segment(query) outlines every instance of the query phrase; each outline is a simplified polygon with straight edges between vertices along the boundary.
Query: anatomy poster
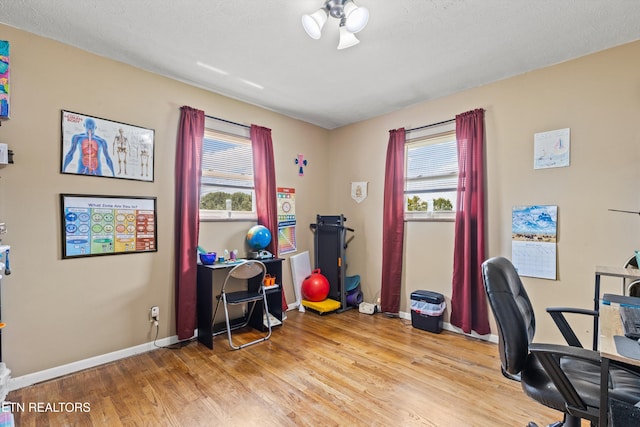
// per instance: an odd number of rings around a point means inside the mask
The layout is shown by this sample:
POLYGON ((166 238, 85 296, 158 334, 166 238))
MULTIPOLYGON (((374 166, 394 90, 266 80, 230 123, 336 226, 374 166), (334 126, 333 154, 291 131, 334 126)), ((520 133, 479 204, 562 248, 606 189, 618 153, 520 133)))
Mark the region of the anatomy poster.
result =
POLYGON ((520 275, 525 276, 556 280, 557 228, 557 206, 515 206, 512 210, 512 262, 520 275))
POLYGON ((63 258, 143 252, 157 252, 156 197, 132 197, 75 195, 61 194, 62 218, 62 232, 63 258))
POLYGON ((285 254, 297 251, 296 240, 296 228, 295 205, 295 189, 291 188, 284 188, 277 188, 278 241, 278 254, 285 254))
POLYGON ((69 174, 148 181, 154 181, 154 130, 62 110, 62 144, 61 173, 69 174))

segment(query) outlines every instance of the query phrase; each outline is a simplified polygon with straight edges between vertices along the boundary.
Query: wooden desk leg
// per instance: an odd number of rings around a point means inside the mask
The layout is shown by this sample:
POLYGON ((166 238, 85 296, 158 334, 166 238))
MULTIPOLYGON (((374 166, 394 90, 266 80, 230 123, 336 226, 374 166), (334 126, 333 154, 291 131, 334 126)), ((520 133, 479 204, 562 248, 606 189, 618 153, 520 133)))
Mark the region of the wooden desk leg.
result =
POLYGON ((600 417, 599 427, 608 427, 608 384, 609 376, 610 360, 604 356, 601 360, 601 367, 600 390, 600 412, 599 419, 600 417))

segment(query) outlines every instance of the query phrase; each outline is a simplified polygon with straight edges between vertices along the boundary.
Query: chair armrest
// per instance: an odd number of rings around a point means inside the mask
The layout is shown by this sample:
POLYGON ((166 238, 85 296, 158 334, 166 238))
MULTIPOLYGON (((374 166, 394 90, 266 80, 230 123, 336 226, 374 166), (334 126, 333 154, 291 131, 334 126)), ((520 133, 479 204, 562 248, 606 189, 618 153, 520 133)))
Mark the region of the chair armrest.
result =
POLYGON ((531 343, 529 346, 529 350, 537 356, 540 354, 547 354, 556 356, 557 358, 562 357, 569 357, 595 363, 599 365, 601 361, 601 357, 599 352, 579 347, 575 347, 563 345, 540 343, 531 343))
POLYGON ((566 319, 564 313, 587 315, 595 317, 599 315, 597 311, 585 309, 565 307, 551 307, 546 309, 556 324, 566 341, 568 345, 575 347, 583 347, 573 330, 566 319))
POLYGON ((598 312, 594 310, 569 307, 549 307, 546 309, 548 313, 555 312, 561 312, 581 314, 594 316, 598 316, 598 312))

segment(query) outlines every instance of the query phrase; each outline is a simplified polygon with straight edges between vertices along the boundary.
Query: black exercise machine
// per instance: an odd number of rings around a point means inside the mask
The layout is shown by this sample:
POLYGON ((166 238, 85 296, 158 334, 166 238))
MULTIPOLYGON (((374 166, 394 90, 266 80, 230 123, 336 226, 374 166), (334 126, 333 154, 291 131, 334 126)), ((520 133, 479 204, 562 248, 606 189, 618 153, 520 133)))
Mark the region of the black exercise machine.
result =
POLYGON ((339 312, 344 311, 362 302, 362 295, 359 288, 360 276, 345 276, 347 267, 345 254, 348 244, 354 236, 347 239, 347 232, 354 232, 353 228, 345 227, 346 218, 342 215, 317 215, 316 224, 310 224, 310 228, 314 233, 314 254, 315 268, 320 269, 321 273, 328 279, 330 286, 328 298, 340 302, 339 312))

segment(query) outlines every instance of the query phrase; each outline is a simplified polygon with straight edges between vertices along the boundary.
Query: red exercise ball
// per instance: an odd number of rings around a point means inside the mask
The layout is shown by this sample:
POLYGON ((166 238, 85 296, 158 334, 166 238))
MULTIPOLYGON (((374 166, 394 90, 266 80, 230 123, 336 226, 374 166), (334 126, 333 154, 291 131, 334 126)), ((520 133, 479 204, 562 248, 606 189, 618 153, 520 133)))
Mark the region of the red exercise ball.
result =
POLYGON ((301 290, 303 298, 308 301, 317 302, 325 300, 329 294, 330 286, 328 280, 324 275, 320 274, 320 269, 315 269, 310 276, 306 277, 302 283, 301 290))

